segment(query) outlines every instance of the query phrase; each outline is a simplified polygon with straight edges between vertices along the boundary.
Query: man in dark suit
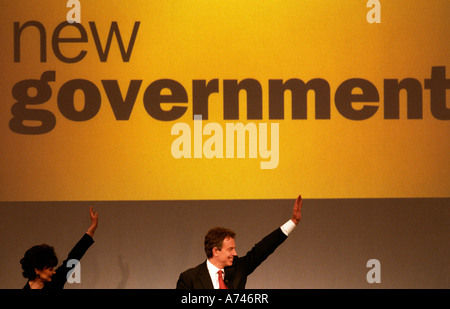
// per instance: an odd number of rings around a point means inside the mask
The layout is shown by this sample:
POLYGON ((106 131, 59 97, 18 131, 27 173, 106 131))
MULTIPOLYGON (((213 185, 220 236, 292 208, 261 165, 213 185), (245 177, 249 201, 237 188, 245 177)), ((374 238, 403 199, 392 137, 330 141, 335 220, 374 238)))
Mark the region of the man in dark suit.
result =
POLYGON ((294 204, 292 218, 280 227, 265 237, 259 242, 243 257, 238 257, 235 248, 235 233, 231 230, 225 228, 219 227, 211 229, 205 236, 205 252, 207 256, 207 260, 199 265, 180 274, 176 288, 181 289, 244 289, 248 277, 280 244, 284 242, 288 235, 300 221, 302 201, 301 195, 299 195, 294 204))

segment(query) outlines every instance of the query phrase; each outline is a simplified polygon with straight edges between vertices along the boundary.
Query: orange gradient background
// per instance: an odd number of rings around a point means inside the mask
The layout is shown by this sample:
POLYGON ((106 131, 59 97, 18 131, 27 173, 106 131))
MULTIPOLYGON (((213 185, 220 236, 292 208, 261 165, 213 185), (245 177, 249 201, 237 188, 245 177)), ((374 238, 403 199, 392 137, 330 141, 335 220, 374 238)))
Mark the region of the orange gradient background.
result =
MULTIPOLYGON (((429 90, 423 89, 423 120, 406 120, 405 96, 402 97, 400 120, 383 119, 383 79, 415 78, 421 82, 430 77, 432 66, 447 66, 447 79, 450 75, 450 44, 449 1, 381 1, 381 24, 368 24, 366 1, 311 0, 307 1, 173 1, 81 1, 81 22, 88 35, 88 43, 61 44, 63 55, 76 56, 82 49, 87 51, 86 57, 78 63, 66 64, 57 59, 50 45, 54 28, 65 19, 68 11, 64 1, 2 1, 0 7, 1 51, 0 159, 0 201, 233 199, 274 199, 293 198, 300 192, 306 198, 359 198, 450 197, 449 174, 450 125, 448 121, 437 120, 430 113, 429 90), (292 120, 288 101, 284 120, 280 120, 279 166, 271 170, 260 169, 261 159, 174 159, 171 153, 171 144, 177 138, 169 133, 176 122, 192 123, 192 79, 219 79, 219 93, 210 96, 209 121, 225 124, 223 117, 222 80, 256 78, 263 87, 263 122, 275 122, 268 119, 268 80, 299 78, 306 82, 314 78, 327 79, 331 89, 331 120, 314 119, 314 96, 308 95, 308 120, 292 120), (23 135, 12 132, 8 125, 14 100, 10 91, 16 83, 25 79, 39 79, 42 72, 56 70, 56 81, 51 83, 53 94, 49 101, 36 107, 53 111, 57 125, 51 132, 41 135, 23 135), (185 87, 189 98, 187 113, 177 121, 163 122, 150 117, 143 106, 143 93, 150 83, 161 78, 175 79, 185 87), (93 119, 83 122, 73 122, 62 116, 57 107, 56 94, 65 82, 78 78, 90 80, 99 88, 102 98, 100 111, 93 119), (334 104, 334 94, 340 83, 351 78, 364 78, 376 85, 380 98, 375 116, 363 121, 349 120, 339 114, 334 104), (130 80, 139 79, 143 81, 129 120, 116 121, 101 81, 105 79, 118 80, 122 93, 126 92, 130 80), (136 20, 141 22, 130 61, 123 63, 115 37, 106 63, 100 62, 88 21, 95 22, 104 47, 112 20, 117 22, 126 47, 136 20), (36 29, 26 29, 21 36, 21 63, 13 63, 13 22, 23 23, 35 19, 44 25, 47 33, 47 63, 39 62, 39 42, 36 29)), ((241 101, 240 121, 246 123, 245 95, 241 101)), ((62 36, 78 36, 67 26, 62 36)))

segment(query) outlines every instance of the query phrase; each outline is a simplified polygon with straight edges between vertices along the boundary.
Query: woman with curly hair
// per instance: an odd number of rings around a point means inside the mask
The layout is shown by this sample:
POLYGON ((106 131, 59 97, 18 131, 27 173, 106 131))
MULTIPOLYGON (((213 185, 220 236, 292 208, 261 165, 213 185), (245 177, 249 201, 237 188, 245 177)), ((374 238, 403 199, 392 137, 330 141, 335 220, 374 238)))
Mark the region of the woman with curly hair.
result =
POLYGON ((90 213, 91 225, 87 231, 70 252, 67 258, 60 267, 54 269, 58 263, 58 259, 56 255, 53 247, 45 244, 34 246, 26 251, 24 256, 20 261, 23 271, 23 276, 28 280, 23 289, 63 289, 67 279, 67 274, 73 268, 67 267, 67 261, 74 259, 79 261, 90 246, 94 243, 93 236, 98 224, 98 215, 90 206, 90 213))

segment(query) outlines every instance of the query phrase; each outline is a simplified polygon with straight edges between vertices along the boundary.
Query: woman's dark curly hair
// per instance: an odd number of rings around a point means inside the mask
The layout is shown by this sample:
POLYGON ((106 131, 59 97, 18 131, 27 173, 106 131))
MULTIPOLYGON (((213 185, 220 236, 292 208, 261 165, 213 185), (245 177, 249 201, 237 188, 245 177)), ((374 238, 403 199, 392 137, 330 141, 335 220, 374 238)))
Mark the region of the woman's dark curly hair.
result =
POLYGON ((25 278, 32 280, 36 278, 36 274, 35 269, 41 270, 47 267, 54 267, 58 264, 58 259, 55 253, 54 248, 45 244, 34 246, 26 251, 24 257, 20 261, 23 271, 22 273, 25 278))

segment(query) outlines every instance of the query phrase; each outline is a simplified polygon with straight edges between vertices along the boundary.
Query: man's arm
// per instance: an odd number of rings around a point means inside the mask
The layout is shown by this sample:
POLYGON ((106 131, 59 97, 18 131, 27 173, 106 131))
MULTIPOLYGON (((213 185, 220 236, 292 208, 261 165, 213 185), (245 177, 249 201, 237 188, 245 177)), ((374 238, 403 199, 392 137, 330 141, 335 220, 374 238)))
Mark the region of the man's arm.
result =
POLYGON ((250 250, 242 259, 244 262, 246 273, 249 274, 267 258, 270 254, 274 252, 277 247, 286 239, 288 235, 296 226, 300 222, 301 218, 301 214, 302 198, 300 194, 296 200, 293 207, 293 213, 291 219, 279 228, 270 234, 265 237, 250 250))

